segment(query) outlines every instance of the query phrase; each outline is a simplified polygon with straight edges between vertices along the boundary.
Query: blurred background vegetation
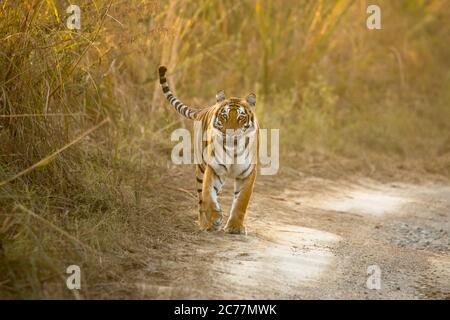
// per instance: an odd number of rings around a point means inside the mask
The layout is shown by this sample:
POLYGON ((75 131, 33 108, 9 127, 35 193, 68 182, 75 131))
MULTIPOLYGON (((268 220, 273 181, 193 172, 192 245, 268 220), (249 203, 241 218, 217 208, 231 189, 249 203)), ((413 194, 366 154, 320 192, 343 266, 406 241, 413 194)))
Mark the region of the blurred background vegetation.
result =
MULTIPOLYGON (((280 128, 281 165, 301 169, 302 163, 353 161, 363 171, 399 169, 450 176, 450 2, 442 0, 355 1, 351 0, 281 1, 246 0, 242 1, 181 0, 82 0, 71 2, 81 7, 81 30, 69 30, 66 25, 68 1, 48 0, 13 1, 4 0, 0 4, 0 183, 7 181, 23 170, 34 165, 33 170, 0 186, 0 297, 63 297, 72 295, 59 284, 66 266, 72 261, 98 271, 89 292, 92 296, 101 297, 103 292, 93 284, 120 279, 124 266, 143 263, 133 257, 150 246, 157 246, 177 234, 167 230, 168 222, 160 214, 173 211, 164 202, 175 202, 179 195, 158 189, 182 170, 168 164, 171 149, 170 132, 178 126, 191 126, 164 103, 156 77, 159 64, 168 65, 168 81, 182 101, 197 107, 212 105, 216 91, 223 88, 229 95, 243 96, 252 91, 258 96, 257 111, 263 128, 280 128), (382 30, 367 30, 367 4, 379 4, 382 15, 382 30), (100 123, 104 125, 84 137, 83 133, 100 123), (142 218, 151 222, 143 226, 142 218), (57 151, 72 143, 65 151, 57 151)), ((124 284, 112 295, 118 297, 126 290, 124 284)))

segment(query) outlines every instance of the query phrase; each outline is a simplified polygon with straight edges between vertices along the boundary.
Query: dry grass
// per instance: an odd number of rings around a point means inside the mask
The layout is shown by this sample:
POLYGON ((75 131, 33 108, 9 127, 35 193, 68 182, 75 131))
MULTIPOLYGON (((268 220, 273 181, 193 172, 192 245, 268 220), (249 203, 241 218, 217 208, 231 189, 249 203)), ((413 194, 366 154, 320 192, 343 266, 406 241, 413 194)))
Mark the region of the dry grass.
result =
POLYGON ((213 103, 215 91, 222 89, 233 95, 244 95, 253 90, 258 96, 258 115, 265 127, 281 128, 282 165, 305 159, 306 165, 323 160, 330 164, 337 158, 354 163, 348 170, 395 172, 399 168, 450 176, 450 72, 450 53, 448 49, 450 9, 444 1, 378 1, 382 9, 382 31, 368 31, 365 26, 365 1, 291 1, 280 3, 258 0, 224 2, 207 0, 169 1, 78 1, 82 14, 82 29, 71 31, 65 27, 67 1, 50 0, 5 1, 0 6, 0 183, 0 221, 0 298, 52 298, 131 297, 136 287, 124 277, 134 278, 136 269, 142 269, 161 257, 161 250, 185 237, 195 237, 195 227, 185 223, 185 212, 192 209, 190 197, 190 177, 183 168, 173 167, 169 164, 171 129, 190 125, 164 105, 156 79, 157 66, 162 63, 169 65, 170 83, 181 98, 196 106, 213 103), (64 287, 65 267, 74 263, 80 265, 85 272, 83 296, 74 295, 64 287), (76 138, 106 118, 112 121, 80 140, 76 138))

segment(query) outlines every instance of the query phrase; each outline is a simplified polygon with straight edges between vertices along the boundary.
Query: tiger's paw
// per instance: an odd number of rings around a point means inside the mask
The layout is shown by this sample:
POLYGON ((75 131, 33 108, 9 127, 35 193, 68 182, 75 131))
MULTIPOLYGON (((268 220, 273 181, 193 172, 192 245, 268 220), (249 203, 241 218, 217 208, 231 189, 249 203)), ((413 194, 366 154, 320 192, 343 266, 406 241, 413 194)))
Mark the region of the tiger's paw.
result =
POLYGON ((222 222, 222 218, 220 218, 222 217, 218 218, 214 220, 210 223, 210 225, 208 229, 208 231, 217 231, 221 229, 222 222))
POLYGON ((224 229, 225 232, 231 234, 247 235, 247 231, 245 226, 243 225, 238 225, 240 224, 235 225, 228 223, 227 224, 224 229))
POLYGON ((199 226, 200 230, 204 231, 208 230, 209 227, 209 223, 207 218, 205 212, 200 211, 199 214, 199 220, 198 218, 197 222, 199 226))
POLYGON ((199 225, 202 230, 207 231, 217 231, 221 229, 222 221, 222 215, 221 211, 215 211, 211 212, 207 212, 202 215, 201 214, 201 219, 199 221, 199 225))

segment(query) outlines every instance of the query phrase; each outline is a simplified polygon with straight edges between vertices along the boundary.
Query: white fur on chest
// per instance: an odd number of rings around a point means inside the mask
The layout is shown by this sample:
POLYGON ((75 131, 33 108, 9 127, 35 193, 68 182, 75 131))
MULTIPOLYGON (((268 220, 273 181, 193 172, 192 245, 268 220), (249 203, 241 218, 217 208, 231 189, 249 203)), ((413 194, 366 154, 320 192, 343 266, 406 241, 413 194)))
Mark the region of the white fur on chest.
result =
MULTIPOLYGON (((208 146, 209 150, 208 154, 214 154, 214 157, 209 157, 206 161, 213 169, 218 176, 227 176, 235 178, 240 176, 244 173, 249 173, 252 171, 252 167, 256 165, 256 129, 252 128, 239 137, 240 141, 237 145, 233 143, 233 139, 229 144, 220 139, 218 143, 210 143, 208 146), (249 143, 245 147, 245 139, 249 139, 249 143)), ((219 138, 222 134, 217 130, 212 132, 212 135, 219 138)))

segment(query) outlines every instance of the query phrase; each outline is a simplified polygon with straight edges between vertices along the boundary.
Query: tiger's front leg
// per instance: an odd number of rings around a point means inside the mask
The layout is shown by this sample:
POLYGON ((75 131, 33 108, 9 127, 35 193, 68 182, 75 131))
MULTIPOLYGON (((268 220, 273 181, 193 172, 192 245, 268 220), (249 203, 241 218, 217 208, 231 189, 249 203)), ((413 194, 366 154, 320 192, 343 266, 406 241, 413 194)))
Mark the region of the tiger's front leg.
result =
POLYGON ((223 184, 223 178, 217 175, 213 169, 208 165, 205 170, 203 177, 202 192, 202 202, 200 206, 200 216, 202 217, 200 221, 200 227, 204 230, 219 230, 221 226, 222 222, 222 211, 220 205, 218 201, 218 194, 223 184))
POLYGON ((197 164, 195 173, 196 179, 195 184, 198 197, 198 224, 201 226, 205 224, 205 215, 203 211, 202 206, 203 201, 202 198, 203 178, 205 169, 205 165, 197 164))
POLYGON ((235 179, 234 192, 234 198, 229 218, 226 225, 224 230, 229 233, 236 234, 241 234, 246 235, 246 229, 244 224, 244 220, 249 202, 250 198, 252 194, 257 171, 255 166, 251 174, 247 177, 243 179, 235 179))

